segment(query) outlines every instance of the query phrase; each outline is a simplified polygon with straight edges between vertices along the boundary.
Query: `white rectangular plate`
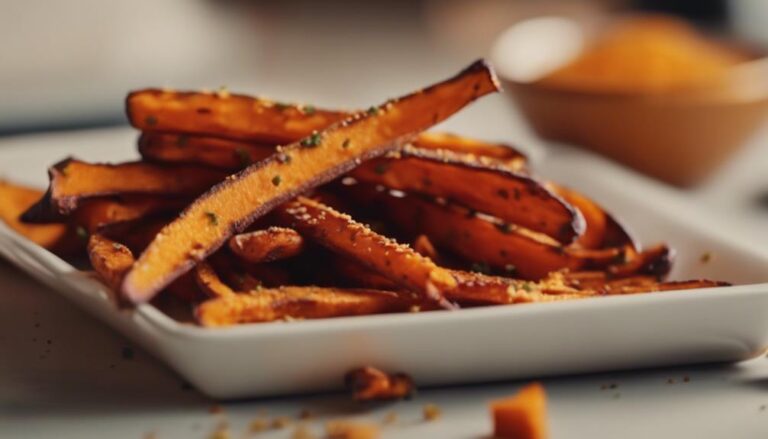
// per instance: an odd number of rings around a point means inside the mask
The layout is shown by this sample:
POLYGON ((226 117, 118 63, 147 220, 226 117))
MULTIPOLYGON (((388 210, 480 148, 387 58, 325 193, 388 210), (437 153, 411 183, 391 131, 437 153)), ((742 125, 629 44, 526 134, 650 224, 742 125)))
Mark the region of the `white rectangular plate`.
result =
MULTIPOLYGON (((631 226, 645 244, 663 240, 679 251, 672 278, 706 277, 734 282, 738 287, 600 298, 569 302, 480 308, 451 312, 385 315, 243 326, 212 330, 177 323, 149 305, 130 311, 119 311, 109 302, 104 285, 0 225, 0 255, 109 324, 159 357, 201 390, 214 398, 237 398, 339 389, 342 375, 351 368, 369 364, 389 370, 409 372, 420 386, 438 385, 690 363, 745 360, 763 352, 768 341, 768 297, 767 252, 737 242, 669 192, 600 159, 579 151, 563 150, 537 164, 542 175, 586 191, 631 226), (704 264, 699 258, 704 252, 712 254, 712 260, 704 264)), ((47 164, 71 154, 91 161, 128 159, 132 157, 134 134, 125 129, 14 140, 0 146, 0 177, 45 186, 47 164)))

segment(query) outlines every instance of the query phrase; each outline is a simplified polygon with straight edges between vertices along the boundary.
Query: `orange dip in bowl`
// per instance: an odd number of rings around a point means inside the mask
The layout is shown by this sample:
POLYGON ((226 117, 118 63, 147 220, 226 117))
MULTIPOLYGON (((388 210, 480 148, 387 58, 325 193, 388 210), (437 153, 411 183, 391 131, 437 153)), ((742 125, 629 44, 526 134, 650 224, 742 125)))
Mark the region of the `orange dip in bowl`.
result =
POLYGON ((749 59, 745 55, 709 39, 685 22, 665 16, 644 16, 622 20, 593 41, 576 59, 539 80, 537 84, 552 88, 586 91, 649 94, 654 94, 715 86, 724 83, 730 67, 749 59))

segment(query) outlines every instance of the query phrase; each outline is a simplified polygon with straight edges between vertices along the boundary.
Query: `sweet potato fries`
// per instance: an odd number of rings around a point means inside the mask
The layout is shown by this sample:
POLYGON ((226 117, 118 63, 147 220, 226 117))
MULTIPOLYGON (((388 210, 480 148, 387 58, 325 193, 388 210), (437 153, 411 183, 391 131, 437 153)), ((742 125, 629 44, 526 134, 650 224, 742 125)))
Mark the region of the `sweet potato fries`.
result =
POLYGON ((222 91, 214 93, 149 89, 130 93, 126 102, 129 122, 142 132, 138 144, 142 161, 118 164, 95 164, 69 158, 49 168, 50 186, 45 193, 0 182, 0 217, 18 232, 50 250, 59 250, 65 242, 79 242, 79 252, 86 246, 93 270, 125 303, 138 304, 171 295, 190 304, 200 325, 214 327, 237 324, 404 312, 418 312, 476 306, 559 301, 635 293, 720 286, 718 282, 699 280, 665 283, 674 253, 664 244, 642 250, 614 218, 587 196, 532 175, 524 154, 506 145, 426 130, 499 87, 492 70, 480 60, 450 79, 366 110, 351 112, 321 109, 308 105, 291 105, 222 91))

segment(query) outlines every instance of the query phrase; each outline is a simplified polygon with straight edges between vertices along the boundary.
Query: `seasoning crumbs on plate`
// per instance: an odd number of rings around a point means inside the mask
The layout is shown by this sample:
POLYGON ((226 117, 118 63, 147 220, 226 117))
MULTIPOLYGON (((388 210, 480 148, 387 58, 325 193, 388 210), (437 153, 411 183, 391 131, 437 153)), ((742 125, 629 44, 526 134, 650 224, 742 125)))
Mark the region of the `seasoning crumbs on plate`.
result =
POLYGON ((440 418, 442 414, 441 409, 437 405, 429 403, 423 406, 422 412, 424 420, 429 422, 434 421, 440 418))

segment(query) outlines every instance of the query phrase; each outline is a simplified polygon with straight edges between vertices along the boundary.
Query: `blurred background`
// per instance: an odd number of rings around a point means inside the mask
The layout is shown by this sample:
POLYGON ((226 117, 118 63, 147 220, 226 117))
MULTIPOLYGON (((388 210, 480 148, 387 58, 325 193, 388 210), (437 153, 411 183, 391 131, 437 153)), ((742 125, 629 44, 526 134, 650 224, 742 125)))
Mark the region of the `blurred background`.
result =
MULTIPOLYGON (((30 133, 125 125, 122 100, 128 90, 147 86, 214 89, 226 85, 229 90, 328 107, 361 108, 444 77, 478 57, 489 56, 499 61, 499 39, 513 26, 541 16, 567 17, 587 27, 606 18, 641 12, 663 13, 686 21, 708 36, 724 38, 761 50, 768 46, 768 2, 759 0, 393 0, 379 2, 291 0, 278 2, 233 0, 139 0, 112 2, 93 0, 46 2, 39 0, 0 0, 0 137, 30 133)), ((728 202, 726 207, 761 214, 749 221, 764 221, 768 215, 768 181, 763 176, 768 168, 768 154, 763 146, 768 136, 764 113, 759 124, 752 120, 747 130, 736 111, 726 110, 739 130, 738 142, 738 164, 733 164, 730 153, 710 159, 726 167, 702 188, 687 194, 703 203, 728 202), (729 194, 740 191, 737 201, 729 194)), ((532 121, 524 105, 510 105, 507 96, 492 96, 450 121, 450 129, 483 138, 513 142, 534 153, 551 147, 553 139, 578 144, 582 139, 548 134, 532 121)), ((531 59, 557 52, 562 45, 555 41, 526 52, 531 59)), ((691 130, 721 119, 721 113, 706 114, 705 119, 687 123, 691 130)), ((713 123, 711 129, 700 134, 716 140, 726 131, 713 123)), ((641 150, 638 154, 660 164, 667 159, 641 150)), ((710 157, 710 153, 690 154, 690 147, 684 154, 710 157)), ((544 31, 541 42, 552 36, 544 31)))
POLYGON ((394 0, 377 2, 292 0, 279 2, 222 0, 140 0, 109 2, 94 0, 71 0, 63 3, 37 0, 1 0, 0 23, 0 134, 56 129, 86 127, 124 123, 120 102, 128 89, 151 85, 187 88, 227 86, 231 89, 329 105, 364 105, 443 76, 479 56, 487 55, 499 34, 514 23, 531 17, 555 14, 581 18, 633 10, 653 10, 683 16, 708 29, 768 45, 768 3, 761 0, 559 0, 394 0))

